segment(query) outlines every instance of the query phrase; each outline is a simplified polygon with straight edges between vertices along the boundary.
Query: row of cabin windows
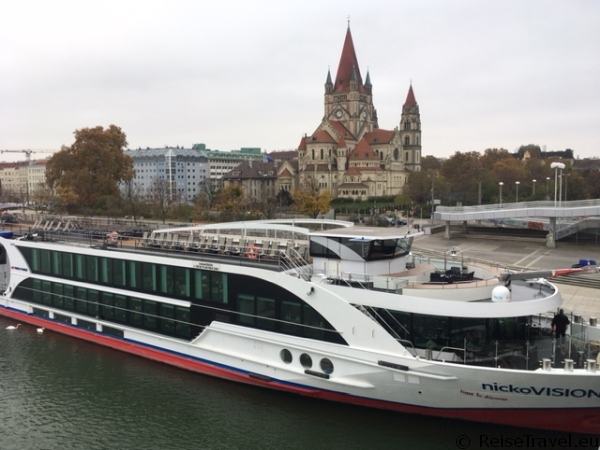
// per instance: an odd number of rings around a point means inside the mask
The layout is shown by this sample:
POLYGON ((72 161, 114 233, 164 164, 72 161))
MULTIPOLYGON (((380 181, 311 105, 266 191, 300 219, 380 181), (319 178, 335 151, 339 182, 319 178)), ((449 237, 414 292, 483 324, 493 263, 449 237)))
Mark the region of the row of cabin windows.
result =
POLYGON ((192 327, 189 306, 180 306, 143 299, 133 296, 111 293, 67 284, 36 279, 28 279, 19 285, 15 296, 34 303, 99 319, 180 338, 191 339, 192 327))
MULTIPOLYGON (((262 279, 237 274, 233 274, 138 261, 127 261, 100 256, 58 252, 42 249, 20 247, 33 273, 156 295, 188 301, 192 304, 191 322, 198 327, 206 326, 215 320, 275 331, 282 333, 340 343, 346 343, 324 317, 298 297, 281 287, 262 279)), ((128 310, 137 311, 138 302, 126 300, 128 310)), ((122 303, 121 297, 134 300, 136 296, 114 295, 122 303)), ((56 307, 65 308, 59 299, 56 307)), ((96 316, 96 312, 92 311, 87 315, 96 316)), ((103 304, 100 298, 96 303, 103 304)))
POLYGON ((127 261, 113 258, 62 252, 31 248, 20 248, 27 261, 32 272, 38 274, 93 283, 155 294, 164 295, 187 300, 194 299, 219 303, 227 303, 227 274, 138 261, 127 261))

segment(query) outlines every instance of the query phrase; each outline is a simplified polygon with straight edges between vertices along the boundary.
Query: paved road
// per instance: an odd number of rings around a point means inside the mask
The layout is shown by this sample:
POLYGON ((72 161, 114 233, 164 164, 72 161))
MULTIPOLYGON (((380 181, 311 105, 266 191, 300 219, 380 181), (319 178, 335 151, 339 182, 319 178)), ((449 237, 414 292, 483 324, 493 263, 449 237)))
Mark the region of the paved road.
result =
POLYGON ((544 243, 526 239, 520 240, 504 240, 491 238, 454 236, 450 239, 445 239, 442 234, 417 236, 413 245, 414 250, 430 250, 442 252, 449 251, 452 247, 456 247, 468 257, 536 270, 570 268, 572 264, 577 263, 580 258, 593 259, 600 262, 600 246, 587 245, 559 242, 555 248, 547 248, 544 243))

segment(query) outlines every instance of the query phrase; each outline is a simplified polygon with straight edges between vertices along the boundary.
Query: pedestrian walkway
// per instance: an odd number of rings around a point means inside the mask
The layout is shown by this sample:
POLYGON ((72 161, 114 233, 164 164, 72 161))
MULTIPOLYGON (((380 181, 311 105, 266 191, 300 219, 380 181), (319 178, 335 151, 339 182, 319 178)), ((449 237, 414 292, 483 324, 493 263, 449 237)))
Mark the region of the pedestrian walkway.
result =
MULTIPOLYGON (((548 230, 546 246, 551 248, 555 247, 558 240, 582 229, 576 223, 586 218, 592 217, 596 218, 600 216, 600 199, 591 200, 554 202, 548 201, 542 201, 483 205, 459 207, 438 206, 434 214, 435 220, 445 222, 445 238, 450 239, 450 222, 461 222, 466 231, 467 221, 486 221, 493 220, 498 221, 510 219, 525 219, 529 221, 544 220, 548 226, 548 230), (570 223, 559 230, 557 226, 557 219, 570 220, 574 223, 570 223)), ((597 228, 597 220, 593 223, 597 228)))

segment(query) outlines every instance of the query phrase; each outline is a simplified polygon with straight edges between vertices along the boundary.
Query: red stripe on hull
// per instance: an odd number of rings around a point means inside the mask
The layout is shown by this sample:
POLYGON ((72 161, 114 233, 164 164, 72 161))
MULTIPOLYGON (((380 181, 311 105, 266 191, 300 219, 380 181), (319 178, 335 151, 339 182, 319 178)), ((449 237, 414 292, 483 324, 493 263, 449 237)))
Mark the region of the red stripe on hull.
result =
POLYGON ((252 377, 245 373, 204 362, 143 345, 104 335, 68 325, 7 309, 1 307, 0 315, 8 317, 64 334, 152 360, 195 372, 237 382, 284 391, 321 399, 405 413, 489 423, 503 425, 587 434, 600 434, 600 408, 584 409, 489 409, 431 408, 353 396, 331 391, 301 387, 276 380, 271 381, 252 377))

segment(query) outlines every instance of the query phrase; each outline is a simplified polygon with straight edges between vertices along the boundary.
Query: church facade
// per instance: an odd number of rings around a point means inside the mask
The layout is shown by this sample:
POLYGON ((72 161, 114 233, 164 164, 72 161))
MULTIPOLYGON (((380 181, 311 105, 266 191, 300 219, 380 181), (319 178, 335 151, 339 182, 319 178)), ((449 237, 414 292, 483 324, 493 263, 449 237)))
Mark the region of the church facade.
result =
MULTIPOLYGON (((322 191, 329 191, 332 196, 359 199, 376 196, 398 195, 402 192, 410 172, 421 170, 421 126, 419 109, 411 83, 396 129, 388 130, 379 128, 377 113, 373 101, 373 88, 368 70, 363 82, 349 26, 348 27, 335 79, 328 70, 325 86, 324 103, 324 115, 320 124, 312 134, 303 136, 299 145, 297 173, 299 186, 308 182, 317 183, 322 191)), ((289 172, 292 167, 284 167, 289 172)))

